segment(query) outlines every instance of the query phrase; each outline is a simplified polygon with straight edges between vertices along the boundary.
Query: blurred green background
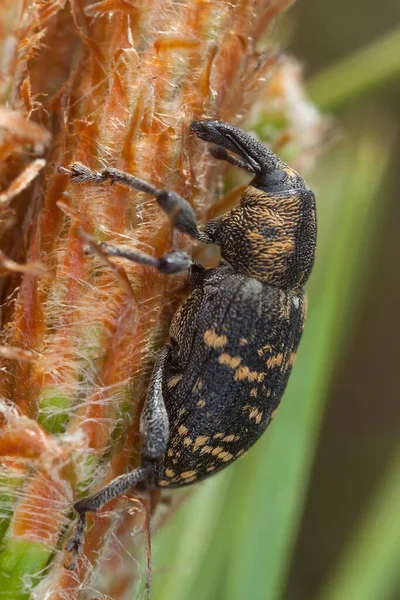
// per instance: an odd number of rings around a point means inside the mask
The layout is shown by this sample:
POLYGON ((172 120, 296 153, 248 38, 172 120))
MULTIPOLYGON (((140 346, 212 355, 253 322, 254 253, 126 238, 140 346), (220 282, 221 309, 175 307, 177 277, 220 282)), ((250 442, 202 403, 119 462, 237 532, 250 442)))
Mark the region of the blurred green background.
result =
POLYGON ((189 501, 153 539, 153 600, 394 600, 400 597, 400 413, 398 373, 400 328, 400 265, 399 244, 400 200, 398 191, 400 98, 400 4, 398 0, 335 0, 299 0, 279 25, 289 33, 288 50, 304 63, 310 96, 324 112, 333 115, 338 139, 326 149, 307 179, 317 195, 319 214, 319 240, 316 266, 307 287, 309 295, 309 317, 297 361, 283 403, 272 427, 254 449, 233 467, 195 489, 189 501))

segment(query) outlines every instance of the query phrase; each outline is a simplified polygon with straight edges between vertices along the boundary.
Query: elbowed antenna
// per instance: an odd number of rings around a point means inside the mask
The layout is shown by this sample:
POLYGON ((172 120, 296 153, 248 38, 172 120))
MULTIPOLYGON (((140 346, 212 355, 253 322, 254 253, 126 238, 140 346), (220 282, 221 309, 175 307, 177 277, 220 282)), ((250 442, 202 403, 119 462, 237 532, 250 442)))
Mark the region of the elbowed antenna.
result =
POLYGON ((203 121, 193 121, 190 126, 191 130, 201 139, 226 149, 240 156, 244 162, 242 165, 234 160, 229 160, 229 155, 218 151, 216 157, 233 163, 255 174, 266 175, 276 170, 285 168, 288 166, 271 151, 249 134, 231 125, 221 121, 215 120, 205 120, 203 121))

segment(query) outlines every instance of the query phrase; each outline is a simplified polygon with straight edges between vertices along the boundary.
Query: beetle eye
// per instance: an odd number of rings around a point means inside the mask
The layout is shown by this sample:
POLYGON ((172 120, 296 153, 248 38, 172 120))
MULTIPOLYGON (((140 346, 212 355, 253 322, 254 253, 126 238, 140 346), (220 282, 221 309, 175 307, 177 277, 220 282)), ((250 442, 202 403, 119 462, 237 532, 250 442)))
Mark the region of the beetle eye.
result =
POLYGON ((286 172, 282 170, 275 170, 268 174, 262 174, 255 179, 255 183, 257 187, 269 187, 281 184, 283 182, 287 179, 288 176, 286 172))
POLYGON ((284 181, 287 177, 288 176, 286 172, 282 170, 275 170, 270 174, 268 179, 271 184, 280 183, 284 181))
POLYGON ((263 174, 256 176, 252 183, 253 186, 264 191, 268 192, 281 191, 285 190, 290 183, 287 173, 283 170, 277 169, 272 172, 267 174, 263 174))

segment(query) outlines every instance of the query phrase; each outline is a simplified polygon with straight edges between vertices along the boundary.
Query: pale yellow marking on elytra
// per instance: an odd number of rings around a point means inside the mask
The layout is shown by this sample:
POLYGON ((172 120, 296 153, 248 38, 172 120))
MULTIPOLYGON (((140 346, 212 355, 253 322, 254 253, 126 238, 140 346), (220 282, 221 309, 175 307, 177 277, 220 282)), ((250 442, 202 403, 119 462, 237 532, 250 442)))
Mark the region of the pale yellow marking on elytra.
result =
POLYGON ((197 471, 193 470, 189 471, 182 472, 180 475, 180 478, 186 480, 196 476, 197 475, 197 471))
POLYGON ((186 435, 188 432, 188 428, 186 426, 182 425, 180 425, 178 429, 179 436, 180 435, 186 435))
POLYGON ((231 442, 235 440, 236 438, 237 437, 233 434, 231 434, 226 436, 221 440, 224 442, 231 442))
POLYGON ((182 378, 182 374, 178 374, 180 375, 171 376, 168 381, 167 384, 168 389, 172 389, 174 387, 180 382, 182 378))
POLYGON ((162 480, 157 483, 161 486, 166 486, 170 485, 171 482, 166 480, 162 480))
POLYGON ((296 353, 292 352, 290 355, 288 363, 289 365, 293 365, 295 361, 296 357, 296 353))
POLYGON ((257 397, 258 392, 257 388, 252 388, 250 391, 250 396, 253 397, 257 397))
POLYGON ((188 436, 184 438, 183 443, 186 446, 190 446, 192 444, 193 440, 188 436))
POLYGON ((207 446, 203 446, 200 451, 200 454, 204 454, 211 453, 213 449, 212 446, 206 445, 207 446))
POLYGON ((266 362, 266 366, 269 368, 274 368, 274 367, 282 365, 283 360, 284 358, 284 354, 282 353, 276 353, 278 354, 272 356, 268 358, 266 362))
POLYGON ((247 380, 251 382, 256 381, 260 382, 263 381, 265 375, 264 373, 260 373, 256 371, 252 371, 246 366, 241 365, 236 369, 234 377, 234 381, 241 380, 247 380))
POLYGON ((220 452, 216 457, 224 462, 228 462, 232 460, 233 459, 233 455, 230 453, 226 451, 222 451, 224 452, 220 452))
POLYGON ((261 421, 263 414, 264 413, 257 408, 258 407, 252 407, 249 414, 249 419, 255 419, 256 424, 259 424, 261 421))
POLYGON ((195 475, 191 477, 185 479, 185 483, 190 483, 196 480, 197 479, 197 475, 195 475))
POLYGON ((193 451, 197 450, 199 448, 204 445, 209 441, 210 437, 208 436, 202 435, 204 436, 197 436, 195 439, 194 445, 193 447, 193 451))
POLYGON ((192 389, 192 392, 202 391, 201 390, 203 386, 203 383, 201 377, 198 377, 192 389))
POLYGON ((241 358, 237 356, 233 357, 226 353, 224 353, 220 355, 218 360, 220 364, 228 366, 229 368, 236 369, 239 365, 241 362, 241 358))
POLYGON ((174 453, 172 449, 168 449, 167 454, 170 458, 171 457, 175 454, 174 453))
POLYGON ((216 466, 214 465, 209 465, 211 466, 207 467, 206 471, 209 472, 210 472, 216 469, 216 466))
POLYGON ((251 409, 249 415, 249 419, 251 419, 255 418, 258 414, 259 411, 257 407, 255 407, 251 409))
POLYGON ((227 344, 228 340, 227 335, 218 335, 213 329, 209 329, 204 332, 203 339, 206 345, 215 349, 222 348, 227 344))
POLYGON ((224 437, 224 434, 220 432, 213 435, 214 440, 215 439, 219 439, 224 437))
POLYGON ((214 455, 214 456, 219 454, 219 453, 224 451, 224 449, 222 447, 219 446, 215 447, 212 451, 212 455, 214 455))
POLYGON ((175 472, 172 469, 168 468, 165 471, 165 475, 169 478, 171 478, 175 476, 175 472))
POLYGON ((273 353, 273 349, 271 345, 269 344, 267 344, 257 350, 257 354, 261 357, 268 352, 269 353, 273 353))
POLYGON ((248 344, 248 340, 245 338, 240 338, 239 342, 241 346, 248 344))
POLYGON ((199 408, 203 408, 204 407, 206 403, 204 399, 200 399, 197 403, 197 405, 199 408))

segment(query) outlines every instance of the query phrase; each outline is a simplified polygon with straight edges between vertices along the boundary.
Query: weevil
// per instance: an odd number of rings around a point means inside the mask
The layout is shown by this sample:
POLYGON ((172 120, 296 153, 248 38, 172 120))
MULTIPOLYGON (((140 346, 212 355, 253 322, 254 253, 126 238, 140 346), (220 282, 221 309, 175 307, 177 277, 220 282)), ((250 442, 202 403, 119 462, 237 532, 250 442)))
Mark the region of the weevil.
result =
POLYGON ((306 298, 303 286, 309 277, 314 261, 316 238, 316 212, 314 195, 300 175, 249 134, 229 124, 215 120, 193 121, 190 127, 197 137, 212 144, 210 151, 214 157, 249 171, 254 177, 242 195, 239 206, 210 222, 200 231, 192 206, 173 191, 161 190, 132 175, 110 168, 97 172, 79 163, 60 169, 74 181, 117 182, 154 196, 158 204, 171 219, 175 228, 197 241, 220 246, 221 260, 215 268, 208 269, 195 262, 184 252, 172 251, 158 258, 117 246, 101 244, 105 253, 152 266, 165 274, 188 270, 192 292, 174 315, 170 329, 170 341, 158 352, 140 421, 142 439, 141 466, 116 478, 96 493, 73 504, 78 514, 77 526, 65 548, 76 558, 83 546, 87 512, 95 511, 133 486, 152 488, 175 488, 198 482, 220 471, 241 456, 257 441, 273 418, 285 389, 303 329, 306 310, 306 298))

